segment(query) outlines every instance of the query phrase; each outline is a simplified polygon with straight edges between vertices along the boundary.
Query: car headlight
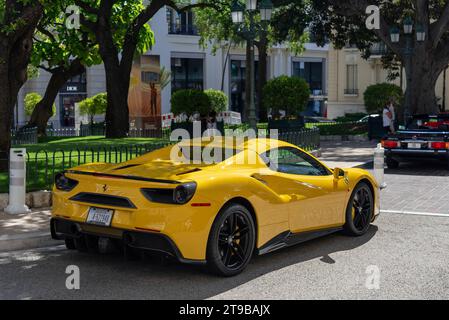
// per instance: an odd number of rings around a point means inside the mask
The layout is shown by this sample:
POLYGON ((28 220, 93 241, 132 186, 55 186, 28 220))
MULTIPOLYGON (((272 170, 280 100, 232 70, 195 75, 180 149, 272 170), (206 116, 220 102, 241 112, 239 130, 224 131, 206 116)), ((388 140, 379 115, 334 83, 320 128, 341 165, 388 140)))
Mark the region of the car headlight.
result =
POLYGON ((156 203, 169 204, 182 205, 188 203, 193 197, 196 191, 197 185, 196 182, 186 183, 179 186, 174 189, 151 189, 147 188, 140 190, 147 200, 156 203))
POLYGON ((189 202, 193 197, 196 191, 197 185, 196 183, 192 182, 193 183, 188 183, 178 186, 174 191, 173 195, 173 199, 176 204, 185 204, 189 202))
POLYGON ((58 190, 66 192, 70 192, 71 191, 77 186, 79 182, 70 178, 66 177, 64 173, 58 173, 55 177, 55 186, 58 190))

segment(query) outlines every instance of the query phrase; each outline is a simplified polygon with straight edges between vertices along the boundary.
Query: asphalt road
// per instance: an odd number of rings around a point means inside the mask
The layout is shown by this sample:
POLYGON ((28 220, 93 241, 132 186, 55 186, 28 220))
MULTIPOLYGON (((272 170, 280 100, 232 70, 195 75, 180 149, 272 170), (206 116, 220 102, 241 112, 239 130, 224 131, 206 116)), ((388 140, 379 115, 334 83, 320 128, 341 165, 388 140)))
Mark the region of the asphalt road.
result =
POLYGON ((351 238, 336 234, 295 247, 253 259, 246 272, 239 276, 228 279, 212 276, 195 267, 173 264, 164 265, 153 260, 126 261, 119 255, 82 254, 57 247, 48 249, 0 254, 0 299, 215 299, 426 299, 449 299, 449 217, 425 217, 389 214, 381 216, 365 237, 351 238), (66 267, 74 264, 80 268, 80 290, 70 290, 66 289, 66 267), (366 286, 367 278, 370 285, 366 286))

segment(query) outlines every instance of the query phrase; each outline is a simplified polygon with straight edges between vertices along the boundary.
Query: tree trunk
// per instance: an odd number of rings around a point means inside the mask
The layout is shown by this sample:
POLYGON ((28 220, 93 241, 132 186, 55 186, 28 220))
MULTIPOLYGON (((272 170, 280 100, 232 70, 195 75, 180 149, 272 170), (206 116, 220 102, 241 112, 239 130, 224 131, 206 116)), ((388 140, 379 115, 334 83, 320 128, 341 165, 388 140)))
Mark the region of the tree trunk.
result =
MULTIPOLYGON (((435 89, 437 80, 430 78, 429 81, 413 81, 410 89, 408 87, 406 91, 410 90, 411 97, 411 109, 412 115, 417 114, 437 114, 439 111, 435 89)), ((427 77, 423 79, 428 79, 427 77)), ((405 93, 408 94, 408 92, 405 93)))
MULTIPOLYGON (((0 78, 1 88, 2 94, 0 94, 0 112, 1 116, 0 127, 0 172, 7 170, 8 162, 8 152, 10 148, 10 134, 12 118, 13 105, 11 105, 11 101, 9 83, 9 78, 7 65, 4 63, 0 63, 0 78)), ((4 57, 3 52, 0 58, 3 62, 4 57)), ((1 48, 2 52, 5 48, 1 48)))
POLYGON ((410 115, 421 114, 436 114, 439 112, 438 107, 435 89, 437 81, 443 70, 442 68, 435 66, 434 62, 426 55, 422 55, 422 58, 415 56, 411 63, 406 63, 406 68, 407 86, 405 94, 405 107, 408 103, 410 106, 410 115))
POLYGON ((36 106, 27 125, 23 128, 37 127, 39 136, 45 136, 48 121, 53 115, 53 105, 61 87, 71 78, 85 72, 85 68, 79 59, 73 60, 68 69, 61 67, 54 70, 48 84, 43 98, 36 106))
POLYGON ((127 136, 129 131, 129 114, 128 97, 129 89, 130 73, 126 74, 126 72, 123 73, 120 67, 112 61, 108 59, 104 59, 106 75, 107 98, 106 123, 106 138, 122 138, 127 136))
POLYGON ((27 70, 32 50, 32 38, 35 28, 31 28, 11 46, 3 45, 8 43, 8 39, 0 39, 0 58, 2 62, 0 65, 0 87, 1 91, 0 98, 0 112, 1 116, 0 127, 0 171, 7 171, 8 163, 8 156, 11 145, 11 130, 14 111, 14 107, 17 101, 17 97, 20 89, 27 80, 27 70))
POLYGON ((258 81, 257 86, 257 93, 258 109, 259 121, 264 122, 268 122, 268 117, 267 110, 263 102, 263 89, 267 81, 267 75, 268 47, 268 43, 267 34, 264 32, 261 37, 257 44, 259 55, 258 81))
MULTIPOLYGON (((129 111, 128 100, 131 72, 133 60, 136 50, 138 38, 133 34, 125 36, 125 43, 124 48, 121 53, 121 60, 119 57, 119 51, 114 43, 113 34, 109 21, 109 17, 106 13, 104 16, 100 15, 96 30, 96 38, 99 44, 99 51, 105 67, 107 96, 107 104, 105 121, 106 123, 106 137, 114 139, 127 137, 129 130, 129 111)), ((112 1, 106 5, 108 7, 105 12, 111 12, 112 8, 112 1)))
POLYGON ((36 2, 29 4, 21 4, 8 1, 4 9, 3 16, 3 26, 7 27, 11 25, 15 22, 15 27, 9 32, 1 31, 0 36, 0 121, 0 171, 7 171, 8 163, 8 156, 11 143, 11 128, 14 109, 19 91, 27 79, 27 68, 31 57, 34 31, 43 13, 43 9, 40 3, 36 2), (17 23, 18 19, 22 19, 27 22, 24 24, 17 23))

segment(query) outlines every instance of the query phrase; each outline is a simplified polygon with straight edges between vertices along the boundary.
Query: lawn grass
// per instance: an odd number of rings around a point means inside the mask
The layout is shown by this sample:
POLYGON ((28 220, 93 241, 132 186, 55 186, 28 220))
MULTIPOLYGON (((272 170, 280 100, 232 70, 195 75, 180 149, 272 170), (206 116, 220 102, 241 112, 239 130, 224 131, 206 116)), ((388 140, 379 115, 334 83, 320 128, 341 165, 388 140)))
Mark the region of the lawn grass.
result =
POLYGON ((161 139, 149 138, 134 138, 112 139, 107 139, 103 136, 92 136, 90 137, 74 137, 66 138, 62 137, 56 138, 45 138, 46 141, 38 144, 30 145, 21 145, 20 148, 26 148, 29 153, 39 152, 40 150, 53 151, 60 151, 58 150, 67 151, 81 149, 91 148, 95 149, 103 147, 127 146, 134 145, 156 143, 161 142, 161 139))
MULTIPOLYGON (((150 138, 139 138, 107 139, 101 136, 93 136, 91 137, 59 138, 47 138, 45 142, 33 145, 22 145, 17 147, 26 148, 28 157, 27 168, 27 192, 35 191, 39 190, 50 189, 53 181, 54 174, 79 165, 95 162, 101 162, 118 163, 123 162, 155 149, 158 149, 169 142, 165 140, 150 138)), ((8 172, 0 172, 0 193, 7 193, 9 176, 8 172)))

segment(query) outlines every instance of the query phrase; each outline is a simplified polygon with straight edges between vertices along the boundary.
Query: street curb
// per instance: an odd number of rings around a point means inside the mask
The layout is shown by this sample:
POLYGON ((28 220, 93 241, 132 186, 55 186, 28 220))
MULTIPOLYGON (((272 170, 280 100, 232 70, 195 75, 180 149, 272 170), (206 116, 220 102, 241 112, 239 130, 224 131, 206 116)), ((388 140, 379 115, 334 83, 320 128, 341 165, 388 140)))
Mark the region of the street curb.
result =
MULTIPOLYGON (((38 191, 36 192, 31 192, 26 194, 26 205, 31 209, 39 209, 44 208, 51 207, 52 203, 52 191, 38 191)), ((9 201, 9 194, 5 193, 6 194, 0 194, 0 211, 4 210, 7 206, 9 201)))
POLYGON ((24 250, 40 248, 54 246, 62 244, 64 242, 53 240, 51 236, 50 232, 27 232, 29 233, 14 235, 6 235, 0 236, 0 252, 6 252, 24 250))

